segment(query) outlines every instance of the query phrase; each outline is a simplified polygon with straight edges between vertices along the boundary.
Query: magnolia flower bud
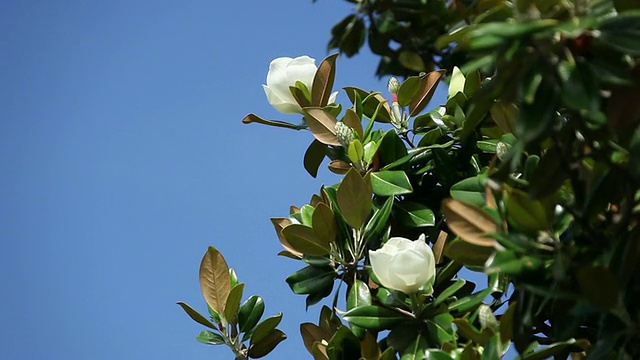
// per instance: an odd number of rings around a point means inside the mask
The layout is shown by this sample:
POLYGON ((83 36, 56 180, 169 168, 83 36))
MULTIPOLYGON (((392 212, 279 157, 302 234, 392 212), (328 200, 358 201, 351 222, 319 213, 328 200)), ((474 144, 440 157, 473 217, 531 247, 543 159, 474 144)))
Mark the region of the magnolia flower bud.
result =
POLYGON ((341 145, 346 149, 348 149, 349 145, 354 139, 354 135, 353 130, 342 122, 338 121, 335 125, 336 134, 341 145))
POLYGON ((435 276, 435 258, 432 249, 426 244, 424 234, 415 241, 400 237, 391 237, 380 249, 373 251, 369 251, 369 255, 372 269, 374 273, 382 285, 386 288, 400 291, 406 294, 411 294, 416 292, 430 281, 435 276))
MULTIPOLYGON (((301 56, 296 58, 283 57, 275 59, 270 63, 269 70, 267 76, 266 83, 263 87, 269 103, 277 110, 283 113, 293 114, 297 113, 302 114, 302 109, 291 93, 290 87, 295 85, 297 81, 301 82, 311 92, 314 77, 317 70, 314 59, 308 56, 301 56)), ((335 103, 337 92, 333 92, 330 97, 328 103, 335 103)))
POLYGON ((393 94, 394 95, 398 93, 400 85, 399 81, 395 77, 391 77, 388 82, 387 88, 388 88, 389 93, 393 94))

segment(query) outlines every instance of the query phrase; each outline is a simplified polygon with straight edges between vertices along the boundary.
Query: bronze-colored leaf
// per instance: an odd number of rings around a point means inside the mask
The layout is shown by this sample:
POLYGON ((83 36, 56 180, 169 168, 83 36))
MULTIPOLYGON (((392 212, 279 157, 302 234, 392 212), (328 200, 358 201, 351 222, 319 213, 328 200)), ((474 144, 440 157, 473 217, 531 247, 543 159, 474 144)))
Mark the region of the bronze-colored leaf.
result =
POLYGON ((348 163, 341 160, 332 160, 328 165, 330 171, 336 174, 342 175, 345 174, 352 168, 351 164, 348 163))
POLYGON ((414 116, 421 112, 427 105, 433 96, 441 77, 445 74, 446 70, 436 70, 429 73, 421 77, 421 81, 420 88, 414 96, 412 101, 410 102, 409 107, 410 116, 414 116))
POLYGON ((493 238, 486 237, 485 234, 498 232, 500 228, 488 214, 480 208, 450 198, 443 200, 442 209, 449 227, 455 234, 465 241, 478 246, 493 247, 496 242, 493 238))
POLYGON ((314 210, 312 218, 313 228, 316 233, 321 240, 325 243, 331 243, 335 241, 338 232, 338 228, 334 213, 329 206, 323 203, 319 203, 314 210))
POLYGON ((302 323, 300 326, 300 332, 305 346, 307 350, 311 353, 313 352, 313 344, 316 342, 320 342, 324 340, 328 342, 331 337, 331 335, 322 329, 318 326, 312 323, 302 323))
POLYGON ((287 240, 282 234, 282 230, 287 226, 292 224, 290 218, 270 218, 271 221, 277 234, 279 240, 281 244, 287 251, 295 256, 301 257, 303 254, 297 251, 289 244, 287 240))
POLYGON ((518 109, 513 103, 496 102, 491 106, 490 111, 491 117, 498 127, 503 133, 513 133, 516 128, 516 123, 518 115, 518 109))
POLYGON ((436 264, 440 264, 442 261, 444 249, 447 239, 448 235, 445 231, 440 231, 436 241, 433 246, 432 249, 434 253, 436 264))
POLYGON ((201 290, 207 304, 215 311, 219 314, 224 314, 227 299, 231 290, 229 272, 229 268, 224 258, 216 248, 210 246, 204 256, 201 262, 199 274, 201 290))
POLYGON ((341 145, 337 137, 335 127, 337 120, 334 116, 326 112, 321 108, 305 108, 304 111, 308 126, 316 139, 322 143, 328 145, 339 146, 341 145))
POLYGON ((313 229, 307 226, 298 224, 293 224, 286 227, 282 230, 282 234, 293 248, 297 251, 306 255, 319 256, 326 255, 330 250, 329 244, 322 239, 320 239, 313 229))
POLYGON ((316 207, 321 203, 324 203, 324 199, 319 195, 317 194, 313 194, 310 200, 309 204, 315 208, 316 207))
POLYGON ((381 353, 380 348, 378 344, 374 335, 369 332, 366 332, 364 338, 360 341, 361 349, 361 355, 364 360, 376 360, 380 359, 381 353))
POLYGON ((312 349, 311 353, 314 359, 315 360, 329 360, 329 358, 327 352, 327 346, 324 344, 320 342, 315 342, 312 349))
POLYGON ((336 197, 338 206, 346 221, 351 227, 358 229, 362 226, 369 216, 372 209, 372 190, 370 181, 366 181, 355 168, 350 169, 342 180, 338 188, 336 197))
POLYGON ((346 110, 343 120, 342 118, 343 123, 353 129, 358 135, 360 139, 363 139, 363 131, 362 124, 360 119, 356 113, 352 108, 350 108, 346 110))
POLYGON ((271 126, 287 128, 297 130, 301 129, 298 126, 287 122, 276 120, 267 120, 260 117, 254 114, 250 113, 243 118, 242 121, 245 124, 253 123, 253 122, 271 126))
POLYGON ((335 53, 325 58, 320 64, 314 77, 311 91, 312 103, 314 106, 323 107, 327 105, 333 87, 335 75, 335 66, 336 60, 339 54, 335 53))
POLYGON ((500 318, 500 333, 501 341, 504 343, 510 342, 513 338, 514 334, 514 316, 516 311, 517 305, 516 301, 510 303, 508 308, 500 318))

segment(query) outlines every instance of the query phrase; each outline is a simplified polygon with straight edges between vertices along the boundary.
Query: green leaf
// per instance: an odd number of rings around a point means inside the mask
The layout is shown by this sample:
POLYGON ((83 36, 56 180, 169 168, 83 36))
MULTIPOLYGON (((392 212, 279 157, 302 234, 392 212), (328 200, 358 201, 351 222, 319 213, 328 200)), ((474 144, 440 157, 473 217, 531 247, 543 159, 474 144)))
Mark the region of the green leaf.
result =
POLYGON ((495 255, 488 260, 485 267, 485 274, 503 273, 509 275, 517 276, 527 272, 534 272, 542 267, 544 264, 543 260, 532 256, 526 256, 517 257, 511 250, 501 250, 496 251, 495 255))
POLYGON ((485 187, 486 183, 486 176, 478 176, 465 179, 453 185, 450 190, 451 197, 467 204, 478 206, 484 206, 486 203, 485 187))
POLYGON ((400 360, 423 360, 424 358, 425 352, 429 345, 426 338, 420 332, 417 337, 407 346, 402 353, 400 360))
POLYGON ((442 303, 446 300, 451 297, 467 283, 464 279, 460 279, 458 280, 443 291, 437 296, 433 303, 435 307, 436 306, 442 303))
POLYGON ((367 305, 371 305, 371 294, 368 286, 362 281, 356 279, 352 285, 349 291, 347 299, 347 310, 350 310, 354 308, 367 305))
POLYGON ((454 199, 444 199, 442 206, 442 210, 445 216, 448 227, 463 240, 477 246, 492 247, 495 243, 495 239, 487 237, 484 235, 498 232, 500 229, 491 216, 479 207, 469 205, 454 199))
POLYGON ((359 173, 355 169, 351 168, 342 180, 338 188, 336 197, 338 206, 346 222, 352 227, 358 229, 362 226, 369 216, 372 209, 372 193, 370 181, 365 181, 359 173))
POLYGON ((383 167, 407 156, 408 154, 406 147, 403 142, 399 137, 395 130, 388 130, 384 135, 380 143, 379 148, 379 157, 380 167, 383 167))
POLYGON ((347 326, 341 326, 337 331, 330 339, 327 346, 327 354, 330 359, 359 359, 361 352, 360 343, 358 339, 347 326))
POLYGON ((319 203, 316 207, 313 213, 312 222, 314 231, 323 244, 329 244, 335 241, 338 231, 338 226, 333 212, 327 204, 323 203, 319 203))
POLYGON ((423 359, 426 360, 451 360, 451 357, 446 351, 429 349, 425 351, 423 359))
POLYGON ((640 55, 640 48, 638 45, 640 42, 640 12, 635 11, 633 12, 627 12, 611 18, 603 23, 600 27, 600 32, 599 39, 602 44, 625 54, 636 55, 640 55))
POLYGON ((427 320, 427 323, 429 331, 429 337, 432 343, 435 342, 441 346, 445 343, 450 342, 455 342, 456 338, 454 329, 453 328, 453 317, 447 312, 436 315, 432 320, 427 320))
POLYGON ((399 89, 397 94, 398 98, 398 102, 401 107, 404 107, 410 104, 420 88, 421 84, 421 77, 414 76, 406 79, 401 85, 399 89))
POLYGON ((465 82, 465 77, 457 66, 452 69, 453 70, 449 86, 448 94, 447 99, 450 99, 457 95, 460 92, 464 92, 465 82))
POLYGON ((421 77, 420 87, 417 93, 413 98, 409 106, 409 110, 410 116, 414 116, 421 112, 427 105, 433 96, 434 93, 441 78, 446 72, 443 70, 437 70, 428 73, 421 77))
POLYGON ((333 87, 335 75, 335 66, 336 60, 339 54, 335 53, 322 60, 315 74, 312 85, 311 94, 312 104, 318 107, 323 107, 327 105, 333 87))
POLYGON ((229 268, 224 258, 215 247, 210 246, 202 259, 200 266, 199 275, 201 290, 207 304, 218 314, 223 314, 228 296, 229 296, 231 283, 229 273, 229 268))
POLYGON ((311 176, 315 178, 317 175, 319 167, 326 156, 327 146, 319 141, 314 139, 314 140, 307 149, 304 156, 304 167, 311 176))
POLYGON ((200 324, 213 329, 217 329, 217 327, 206 318, 191 307, 187 304, 183 302, 177 302, 178 305, 182 307, 182 308, 189 316, 193 320, 200 324))
POLYGON ((403 225, 416 228, 419 227, 435 226, 435 216, 433 211, 424 204, 406 200, 395 203, 395 208, 397 211, 397 216, 399 220, 403 225))
POLYGON ((330 251, 330 247, 328 243, 317 235, 313 228, 299 224, 292 224, 285 227, 281 232, 291 247, 297 251, 309 255, 318 256, 327 255, 330 251))
POLYGON ((475 310, 479 305, 483 303, 484 299, 494 291, 490 287, 473 294, 460 299, 449 305, 449 309, 452 313, 454 311, 462 313, 475 310))
POLYGON ((372 305, 368 305, 355 308, 346 312, 343 317, 343 319, 353 325, 363 327, 370 330, 377 331, 387 329, 406 319, 404 316, 390 309, 372 305))
POLYGON ((231 289, 225 306, 224 313, 225 318, 232 324, 237 323, 238 319, 238 311, 240 306, 240 302, 243 294, 244 287, 244 283, 239 283, 231 289))
POLYGON ((508 222, 523 230, 527 231, 550 230, 552 225, 551 220, 553 208, 556 203, 548 201, 547 204, 538 199, 532 199, 527 193, 514 188, 506 189, 506 193, 504 197, 508 222))
POLYGON ((391 109, 386 99, 378 93, 370 93, 358 88, 352 87, 343 87, 352 103, 354 103, 357 94, 362 101, 363 108, 362 109, 364 115, 370 119, 375 118, 376 123, 377 122, 389 123, 391 119, 391 109))
POLYGON ((456 237, 453 241, 449 241, 445 246, 444 252, 446 256, 468 267, 482 267, 488 258, 495 252, 493 247, 475 245, 456 237))
POLYGON ((413 193, 413 188, 408 177, 404 171, 400 170, 384 170, 382 171, 371 173, 371 185, 374 194, 381 196, 392 196, 413 193))
POLYGON ((250 332, 256 326, 263 314, 265 309, 265 305, 263 300, 260 296, 252 295, 242 304, 239 310, 238 317, 238 321, 240 328, 240 332, 250 332))
POLYGON ((211 331, 204 330, 200 332, 200 333, 196 338, 197 341, 204 344, 213 345, 220 345, 225 343, 224 338, 220 335, 216 333, 211 332, 211 331))
POLYGON ((415 52, 407 50, 402 50, 398 56, 398 60, 402 66, 408 69, 418 72, 425 70, 425 65, 420 55, 415 52))
POLYGON ((286 281, 294 293, 299 294, 312 294, 322 290, 329 284, 333 283, 336 273, 334 268, 329 266, 323 267, 308 266, 300 270, 299 270, 287 277, 286 281))
POLYGON ((392 208, 394 203, 394 197, 390 195, 385 201, 381 208, 375 210, 370 220, 366 223, 364 234, 365 238, 376 238, 387 226, 387 222, 391 213, 392 208))
POLYGON ((278 344, 287 338, 285 333, 278 329, 273 329, 263 338, 261 340, 254 342, 253 340, 255 337, 255 333, 252 339, 252 343, 249 349, 248 353, 249 357, 255 359, 263 357, 270 353, 278 344))
POLYGON ((282 319, 282 312, 275 315, 267 318, 258 324, 255 329, 252 336, 250 344, 252 345, 258 343, 269 336, 276 327, 278 326, 282 319))

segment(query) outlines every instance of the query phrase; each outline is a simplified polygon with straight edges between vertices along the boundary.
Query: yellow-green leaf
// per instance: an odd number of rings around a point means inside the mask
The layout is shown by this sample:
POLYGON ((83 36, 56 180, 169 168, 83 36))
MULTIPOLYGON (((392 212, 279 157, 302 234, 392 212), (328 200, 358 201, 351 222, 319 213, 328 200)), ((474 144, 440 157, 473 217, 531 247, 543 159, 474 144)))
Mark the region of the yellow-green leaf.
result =
POLYGON ((226 304, 224 311, 224 316, 229 322, 233 324, 237 323, 237 314, 240 306, 240 302, 243 294, 244 287, 244 283, 239 283, 231 289, 226 304))

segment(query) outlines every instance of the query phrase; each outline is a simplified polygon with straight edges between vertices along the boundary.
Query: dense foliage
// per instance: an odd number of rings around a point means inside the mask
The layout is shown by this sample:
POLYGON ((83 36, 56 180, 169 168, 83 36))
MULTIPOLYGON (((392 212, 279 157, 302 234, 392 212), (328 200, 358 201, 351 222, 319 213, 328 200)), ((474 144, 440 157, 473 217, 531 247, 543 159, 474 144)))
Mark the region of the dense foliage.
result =
MULTIPOLYGON (((335 54, 322 61, 311 83, 291 82, 290 92, 305 120, 300 124, 269 120, 250 113, 243 121, 311 131, 315 138, 303 157, 306 170, 314 177, 325 158, 329 158, 329 170, 344 175, 339 184, 323 187, 303 207, 293 207, 287 217, 271 219, 287 256, 301 261, 301 269, 285 279, 295 294, 305 294, 308 307, 327 297, 347 297, 345 313, 324 306, 318 323, 301 323, 301 335, 313 359, 498 359, 513 345, 522 359, 558 358, 629 359, 640 358, 640 224, 640 2, 629 0, 522 1, 352 0, 356 10, 333 28, 329 46, 351 57, 366 43, 381 59, 377 74, 406 76, 403 82, 392 79, 384 92, 369 92, 353 87, 343 88, 351 103, 345 110, 330 101, 336 68, 335 54), (434 277, 428 271, 430 255, 419 245, 420 257, 396 238, 430 243, 436 265, 434 277), (443 105, 428 103, 442 78, 448 82, 448 97, 443 105), (486 274, 487 284, 475 284, 459 275, 463 267, 486 274), (383 269, 370 259, 378 251, 387 256, 389 267, 383 269), (429 279, 420 287, 409 279, 429 279)), ((201 280, 212 318, 211 322, 188 308, 191 318, 223 334, 207 332, 199 339, 209 343, 233 343, 235 356, 261 357, 285 338, 273 317, 258 324, 264 306, 259 296, 239 305, 243 287, 235 282, 219 253, 212 247, 203 260, 201 280), (235 339, 250 341, 249 347, 238 345, 235 339)))

